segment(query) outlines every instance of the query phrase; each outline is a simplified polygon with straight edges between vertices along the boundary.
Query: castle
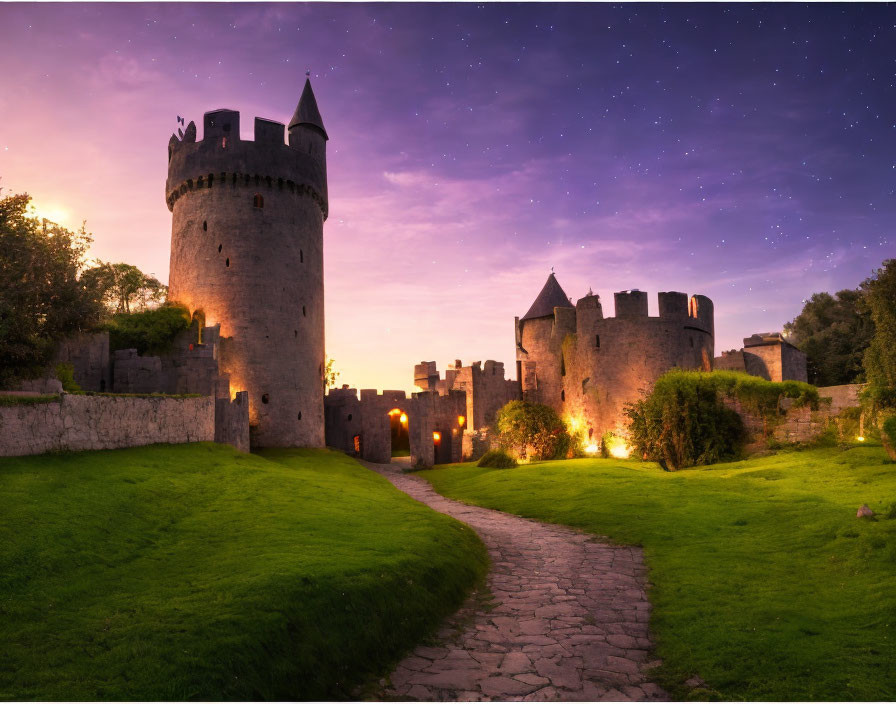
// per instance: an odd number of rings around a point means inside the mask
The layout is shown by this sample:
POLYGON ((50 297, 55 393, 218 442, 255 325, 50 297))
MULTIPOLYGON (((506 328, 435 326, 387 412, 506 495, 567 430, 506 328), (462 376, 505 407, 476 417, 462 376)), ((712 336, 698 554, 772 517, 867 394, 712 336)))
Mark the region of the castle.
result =
POLYGON ((713 303, 708 297, 675 292, 659 293, 659 317, 649 317, 647 294, 636 290, 615 293, 615 317, 604 317, 599 297, 590 293, 573 305, 552 273, 526 314, 514 320, 517 356, 516 381, 505 379, 503 364, 490 360, 464 367, 459 360, 441 378, 434 362, 422 362, 414 367, 414 384, 421 390, 408 398, 403 391, 362 390, 360 396, 348 386, 330 391, 326 398, 327 444, 372 461, 389 462, 395 438, 406 432, 411 459, 427 464, 475 459, 490 447, 489 432, 498 410, 510 400, 522 399, 551 406, 575 429, 581 431, 588 445, 596 447, 605 432, 623 433, 625 425, 624 406, 640 397, 660 375, 672 368, 711 370, 714 351, 713 303))
POLYGON ((323 446, 324 440, 323 383, 324 357, 323 223, 328 215, 326 148, 328 137, 310 84, 307 80, 290 125, 256 117, 253 142, 240 140, 240 112, 223 109, 204 114, 204 138, 197 142, 194 122, 190 122, 181 138, 173 134, 168 147, 167 204, 172 216, 169 300, 186 305, 202 326, 219 325, 218 363, 233 390, 247 389, 252 446, 323 446))
MULTIPOLYGON (((499 408, 518 398, 552 406, 593 452, 606 432, 625 435, 625 406, 647 392, 659 376, 671 369, 736 369, 774 380, 806 379, 806 356, 777 334, 755 335, 744 340, 744 349, 714 358, 714 313, 710 298, 670 291, 658 293, 658 317, 648 316, 648 295, 638 289, 614 293, 615 317, 604 317, 600 298, 590 292, 573 304, 552 273, 524 316, 515 318, 516 380, 506 379, 503 364, 490 360, 464 366, 458 359, 441 376, 434 362, 422 362, 413 369, 418 392, 334 389, 324 396, 323 224, 328 214, 326 155, 327 133, 308 79, 289 125, 256 117, 253 142, 240 139, 240 113, 225 108, 204 114, 202 141, 193 122, 169 140, 165 198, 172 217, 169 300, 186 305, 194 322, 163 355, 139 355, 135 349, 110 352, 108 332, 81 336, 62 342, 56 358, 72 365, 75 379, 85 390, 131 394, 198 394, 215 400, 202 406, 205 420, 198 439, 213 439, 240 447, 335 447, 374 462, 389 462, 396 451, 406 451, 413 461, 428 465, 477 458, 491 446, 490 432, 499 408)), ((112 446, 126 446, 134 431, 132 422, 110 424, 109 435, 122 435, 112 446)), ((180 426, 181 421, 165 424, 165 413, 181 419, 183 411, 174 402, 161 411, 156 428, 180 426)), ((98 417, 115 420, 103 408, 112 401, 95 398, 98 417)), ((142 443, 157 437, 141 427, 142 443)), ((51 449, 74 446, 61 438, 51 449)), ((44 447, 36 435, 30 449, 44 447)), ((25 392, 58 390, 28 387, 25 392)))

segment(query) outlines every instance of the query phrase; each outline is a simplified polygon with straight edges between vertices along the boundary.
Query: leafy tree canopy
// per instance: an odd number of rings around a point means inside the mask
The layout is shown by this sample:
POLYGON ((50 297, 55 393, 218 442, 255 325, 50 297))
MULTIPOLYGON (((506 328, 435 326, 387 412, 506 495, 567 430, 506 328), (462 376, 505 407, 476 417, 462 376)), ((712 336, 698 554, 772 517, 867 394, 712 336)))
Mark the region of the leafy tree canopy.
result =
POLYGON ((537 460, 552 459, 566 454, 570 445, 570 437, 563 422, 555 411, 550 406, 522 401, 511 401, 498 411, 496 422, 500 445, 511 450, 519 457, 528 457, 537 460))
POLYGON ((60 225, 28 215, 28 205, 31 199, 26 193, 0 197, 0 385, 10 383, 14 378, 36 374, 49 360, 59 339, 76 332, 90 329, 98 323, 102 315, 102 307, 91 290, 87 289, 78 278, 91 238, 83 225, 78 231, 71 231, 60 225))
POLYGON ((806 301, 801 314, 783 327, 790 341, 807 355, 808 381, 816 385, 826 386, 860 382, 865 381, 864 356, 874 332, 874 323, 867 306, 862 290, 845 289, 833 295, 826 293, 815 293, 806 301))
POLYGON ((879 403, 884 406, 896 407, 896 258, 884 261, 883 266, 870 278, 863 282, 861 288, 864 294, 867 307, 874 324, 874 333, 864 356, 864 365, 869 387, 879 403))
POLYGON ((143 311, 161 304, 167 295, 167 288, 155 277, 144 273, 137 267, 123 262, 111 263, 98 260, 96 266, 86 270, 81 276, 81 281, 107 308, 110 312, 121 313, 131 313, 132 308, 136 311, 143 311))

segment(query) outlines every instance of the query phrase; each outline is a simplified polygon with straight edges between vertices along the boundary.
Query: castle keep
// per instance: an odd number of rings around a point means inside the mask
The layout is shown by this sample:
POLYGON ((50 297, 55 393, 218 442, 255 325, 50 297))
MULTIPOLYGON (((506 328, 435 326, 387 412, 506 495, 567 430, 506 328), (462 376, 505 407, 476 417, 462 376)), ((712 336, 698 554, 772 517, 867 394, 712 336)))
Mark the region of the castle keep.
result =
POLYGON ((323 384, 324 346, 323 227, 328 214, 326 143, 328 139, 309 80, 287 129, 283 123, 255 118, 253 142, 240 140, 240 112, 223 109, 204 114, 203 137, 197 142, 196 127, 191 121, 181 139, 172 134, 168 149, 167 205, 172 214, 172 230, 169 299, 186 305, 202 325, 220 325, 219 364, 234 390, 247 389, 253 446, 324 446, 323 384))
POLYGON ((604 432, 620 432, 625 424, 624 406, 642 396, 662 374, 673 368, 711 370, 714 353, 714 319, 712 302, 708 297, 674 292, 658 293, 659 317, 649 317, 647 293, 636 290, 615 293, 615 317, 604 317, 599 297, 590 293, 573 305, 552 273, 527 313, 515 321, 517 368, 523 399, 552 406, 561 416, 581 425, 587 436, 596 442, 604 432))

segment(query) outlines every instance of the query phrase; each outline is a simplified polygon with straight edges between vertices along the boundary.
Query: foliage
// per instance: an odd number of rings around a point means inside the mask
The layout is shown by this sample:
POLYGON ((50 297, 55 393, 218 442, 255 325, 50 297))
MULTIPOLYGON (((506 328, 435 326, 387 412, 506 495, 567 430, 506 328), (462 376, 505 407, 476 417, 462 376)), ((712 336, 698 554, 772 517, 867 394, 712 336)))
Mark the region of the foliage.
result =
POLYGON ((0 407, 5 406, 36 405, 60 401, 60 396, 55 394, 46 394, 30 396, 13 395, 0 393, 0 407))
POLYGON ((323 383, 324 393, 329 388, 335 387, 337 377, 341 374, 334 369, 335 361, 333 358, 326 358, 326 363, 323 376, 323 383))
POLYGON ((91 238, 84 227, 74 232, 47 220, 28 215, 29 195, 20 194, 0 198, 0 386, 8 384, 17 378, 37 375, 48 362, 59 339, 75 332, 92 329, 102 317, 102 306, 78 279, 78 272, 83 263, 91 238))
POLYGON ((673 471, 692 466, 710 464, 737 456, 744 438, 744 429, 739 414, 724 405, 718 382, 711 373, 671 371, 657 381, 651 394, 645 398, 626 406, 626 415, 631 419, 630 430, 632 443, 638 455, 657 462, 665 469, 673 471))
POLYGON ((499 449, 497 450, 491 450, 487 452, 481 457, 477 463, 477 467, 485 467, 501 469, 512 468, 518 466, 517 461, 505 451, 499 449))
POLYGON ((617 457, 624 454, 627 448, 627 444, 624 438, 608 430, 602 435, 600 451, 602 457, 607 458, 612 456, 617 457))
POLYGON ((97 299, 102 301, 109 311, 119 313, 131 313, 132 304, 137 311, 143 311, 163 303, 167 294, 167 288, 155 277, 143 273, 138 267, 124 263, 111 263, 98 260, 96 265, 84 271, 81 276, 81 281, 85 287, 89 289, 97 299))
POLYGON ((876 271, 874 276, 863 282, 862 288, 875 328, 873 337, 864 357, 865 370, 870 391, 878 407, 896 407, 896 259, 891 259, 884 262, 882 268, 876 271))
POLYGON ((473 530, 399 493, 387 480, 340 453, 323 450, 273 450, 251 456, 221 445, 205 443, 0 459, 0 641, 3 653, 0 686, 4 700, 228 701, 353 699, 352 688, 370 674, 379 674, 440 626, 442 619, 456 609, 486 570, 487 556, 473 530))
POLYGON ((74 368, 72 364, 66 363, 58 363, 55 367, 56 378, 62 383, 63 390, 68 393, 78 393, 82 392, 82 388, 74 379, 74 368))
POLYGON ((881 441, 887 453, 891 460, 896 460, 896 415, 889 415, 882 420, 881 425, 881 441))
POLYGON ((833 295, 826 293, 814 293, 805 303, 803 309, 795 319, 783 326, 790 342, 806 354, 809 382, 819 386, 837 385, 864 381, 863 357, 873 335, 875 326, 867 307, 861 290, 844 289, 833 295))
POLYGON ((496 472, 466 464, 421 474, 442 494, 464 502, 583 529, 618 544, 643 546, 652 607, 650 624, 663 666, 654 672, 675 701, 687 698, 690 690, 681 684, 697 672, 721 701, 893 701, 896 697, 896 590, 892 589, 896 564, 896 520, 858 521, 855 512, 865 502, 880 516, 896 498, 896 474, 880 448, 866 444, 840 448, 789 451, 732 463, 667 474, 648 462, 589 459, 523 465, 511 472, 496 472))
POLYGON ((518 457, 538 460, 555 458, 560 453, 565 456, 569 446, 569 437, 564 424, 555 411, 549 406, 521 401, 511 401, 499 410, 496 419, 496 427, 498 434, 498 442, 504 449, 509 450, 518 457))
POLYGON ((141 312, 115 314, 107 325, 110 335, 110 350, 134 348, 141 354, 157 354, 167 351, 170 347, 177 335, 188 329, 191 323, 190 310, 179 304, 167 303, 157 308, 145 310, 141 312))

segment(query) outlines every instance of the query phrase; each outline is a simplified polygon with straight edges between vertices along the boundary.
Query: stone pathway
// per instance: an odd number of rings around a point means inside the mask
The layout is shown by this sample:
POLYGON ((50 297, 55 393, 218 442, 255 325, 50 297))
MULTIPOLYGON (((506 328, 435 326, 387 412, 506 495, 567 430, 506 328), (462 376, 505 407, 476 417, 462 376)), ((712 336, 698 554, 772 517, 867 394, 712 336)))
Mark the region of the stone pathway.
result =
POLYGON ((643 671, 659 662, 649 662, 652 645, 648 632, 649 604, 644 590, 646 573, 640 549, 607 545, 573 529, 545 524, 497 511, 462 504, 437 494, 425 480, 401 472, 401 466, 363 463, 386 477, 399 489, 436 510, 462 521, 475 529, 487 547, 493 564, 487 582, 494 600, 492 609, 473 598, 444 624, 438 635, 438 646, 419 646, 397 666, 382 697, 435 701, 667 701, 669 696, 657 685, 648 681, 643 671))

